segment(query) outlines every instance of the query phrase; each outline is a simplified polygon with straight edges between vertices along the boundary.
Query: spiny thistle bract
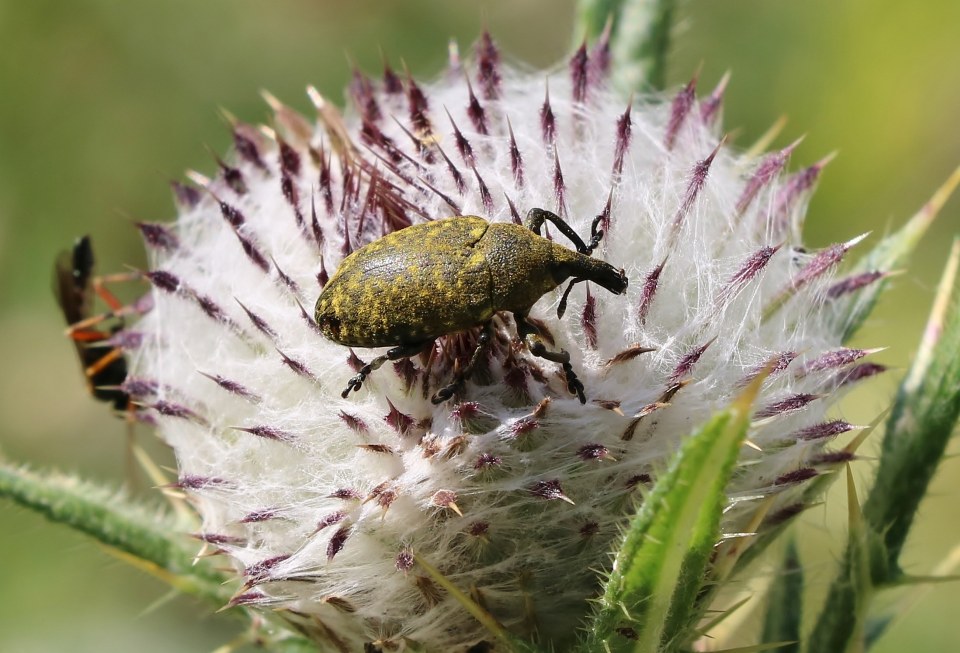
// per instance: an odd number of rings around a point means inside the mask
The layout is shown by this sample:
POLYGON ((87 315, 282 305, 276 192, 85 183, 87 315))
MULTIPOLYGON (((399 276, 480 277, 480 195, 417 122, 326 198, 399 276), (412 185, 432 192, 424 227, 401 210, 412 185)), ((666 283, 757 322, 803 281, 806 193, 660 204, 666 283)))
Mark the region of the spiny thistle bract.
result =
POLYGON ((753 158, 725 144, 718 124, 724 84, 700 100, 692 82, 673 97, 639 96, 628 101, 608 87, 608 43, 580 49, 568 66, 546 75, 508 69, 485 34, 469 67, 454 57, 444 76, 429 86, 387 70, 379 81, 355 74, 349 90, 353 106, 344 116, 311 89, 319 120, 310 121, 268 96, 274 115, 269 128, 234 123, 235 153, 214 178, 191 174, 196 186, 175 184, 179 214, 174 224, 141 224, 150 257, 153 308, 132 329, 138 336, 126 389, 177 455, 180 487, 203 519, 199 538, 231 561, 242 581, 232 604, 276 611, 323 647, 352 652, 368 644, 388 650, 462 651, 492 638, 415 560, 427 561, 513 632, 564 651, 577 637, 624 527, 683 439, 768 369, 737 473, 729 485, 723 534, 765 533, 802 510, 808 482, 851 457, 829 449, 832 438, 856 427, 826 414, 846 388, 885 369, 865 359, 874 351, 842 347, 844 306, 881 271, 836 279, 835 268, 859 237, 811 253, 801 247, 800 233, 808 195, 824 163, 786 174, 791 147, 753 158), (561 366, 531 356, 515 338, 515 326, 507 315, 496 319, 494 343, 473 376, 450 402, 433 406, 429 397, 470 360, 477 332, 441 337, 426 355, 385 365, 345 400, 339 395, 360 364, 381 351, 351 350, 321 338, 310 314, 321 289, 346 255, 383 235, 417 222, 460 214, 518 223, 533 206, 557 212, 585 237, 598 216, 605 235, 595 255, 626 271, 630 287, 622 297, 577 286, 562 320, 555 315, 561 291, 546 294, 531 313, 557 348, 569 351, 588 398, 585 406, 568 392, 561 366))

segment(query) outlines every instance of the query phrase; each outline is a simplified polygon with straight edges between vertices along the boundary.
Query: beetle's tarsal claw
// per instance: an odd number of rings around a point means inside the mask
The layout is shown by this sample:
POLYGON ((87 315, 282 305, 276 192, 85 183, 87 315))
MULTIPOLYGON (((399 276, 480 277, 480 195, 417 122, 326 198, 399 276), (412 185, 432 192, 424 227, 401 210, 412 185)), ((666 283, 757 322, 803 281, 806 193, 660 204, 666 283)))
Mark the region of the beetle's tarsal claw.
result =
POLYGON ((602 214, 594 219, 591 225, 591 239, 589 244, 586 249, 586 254, 591 255, 594 250, 598 247, 604 235, 604 231, 598 228, 603 218, 602 214))
POLYGON ((597 239, 601 238, 604 232, 598 227, 602 223, 605 216, 602 212, 600 215, 596 216, 593 220, 591 224, 591 237, 597 239))
POLYGON ((584 387, 574 372, 571 364, 568 362, 563 364, 563 367, 567 382, 568 391, 572 394, 576 394, 581 404, 585 404, 586 402, 584 391, 584 387))
POLYGON ((452 397, 457 387, 458 383, 452 383, 437 391, 431 398, 431 402, 435 405, 443 403, 452 397))
POLYGON ((348 397, 351 391, 359 390, 366 377, 365 373, 361 371, 359 374, 350 379, 345 390, 341 393, 341 397, 345 399, 348 397))
POLYGON ((585 255, 592 255, 593 251, 598 247, 602 238, 602 231, 599 235, 594 237, 589 244, 586 249, 585 255))

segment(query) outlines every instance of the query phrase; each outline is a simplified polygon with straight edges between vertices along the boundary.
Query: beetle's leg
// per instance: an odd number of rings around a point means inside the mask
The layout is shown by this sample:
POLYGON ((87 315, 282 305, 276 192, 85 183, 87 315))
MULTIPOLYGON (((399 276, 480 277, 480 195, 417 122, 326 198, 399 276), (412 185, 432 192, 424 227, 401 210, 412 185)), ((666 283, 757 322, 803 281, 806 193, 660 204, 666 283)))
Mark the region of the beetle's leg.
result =
POLYGON ((558 305, 557 314, 558 319, 562 317, 565 312, 569 295, 572 290, 574 285, 587 280, 583 278, 577 277, 571 280, 564 292, 558 305))
POLYGON ((583 252, 590 256, 593 251, 597 248, 604 234, 603 230, 598 228, 604 217, 602 214, 595 217, 591 225, 591 242, 586 246, 587 252, 583 252))
POLYGON ((582 254, 589 255, 596 247, 602 234, 602 232, 592 234, 591 246, 588 246, 564 220, 557 215, 549 211, 538 208, 533 208, 528 211, 526 218, 525 226, 538 235, 540 235, 540 228, 546 220, 552 223, 575 245, 578 252, 582 254))
POLYGON ((388 361, 394 361, 410 357, 416 355, 425 350, 432 345, 433 339, 418 343, 401 345, 391 348, 384 354, 375 358, 369 363, 364 365, 356 375, 349 380, 346 389, 340 394, 343 398, 347 397, 351 391, 358 390, 368 375, 388 361))
POLYGON ((492 320, 484 324, 481 332, 478 338, 477 345, 468 363, 461 372, 459 372, 451 383, 438 390, 431 398, 432 403, 439 404, 449 399, 460 385, 470 377, 481 356, 490 344, 492 337, 492 320))
POLYGON ((517 326, 518 333, 532 354, 545 359, 562 365, 567 381, 568 390, 577 396, 581 404, 585 403, 584 387, 577 377, 570 363, 570 354, 562 349, 558 352, 550 351, 543 342, 538 331, 531 323, 527 321, 525 315, 518 313, 513 313, 517 326))

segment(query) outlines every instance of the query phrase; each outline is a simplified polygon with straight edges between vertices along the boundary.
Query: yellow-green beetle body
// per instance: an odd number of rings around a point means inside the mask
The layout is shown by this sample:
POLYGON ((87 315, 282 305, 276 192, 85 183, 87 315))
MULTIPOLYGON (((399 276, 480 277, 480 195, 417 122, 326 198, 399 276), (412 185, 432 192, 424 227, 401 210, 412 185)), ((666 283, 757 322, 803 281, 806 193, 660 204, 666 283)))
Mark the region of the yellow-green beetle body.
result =
POLYGON ((517 224, 491 222, 477 216, 461 216, 417 224, 387 235, 347 256, 316 302, 316 321, 325 336, 340 344, 359 347, 376 347, 418 343, 486 323, 499 311, 527 313, 539 298, 572 276, 595 281, 613 292, 622 292, 627 283, 620 272, 608 264, 552 242, 517 224))
MULTIPOLYGON (((478 326, 487 325, 498 311, 513 312, 521 336, 538 339, 528 343, 535 354, 563 364, 571 389, 583 399, 581 386, 570 368, 567 353, 547 352, 526 317, 533 305, 545 294, 572 276, 573 282, 592 281, 618 295, 626 291, 627 281, 624 271, 589 256, 603 234, 594 228, 593 239, 588 247, 559 217, 544 210, 532 209, 526 226, 509 223, 492 223, 478 216, 459 216, 414 225, 382 237, 345 257, 316 302, 315 319, 320 331, 333 342, 354 347, 391 347, 395 348, 367 365, 350 383, 343 396, 360 387, 365 377, 387 360, 396 360, 423 351, 435 338, 478 326), (550 220, 579 247, 577 252, 538 235, 544 220, 550 220)), ((472 362, 457 381, 434 396, 445 400, 472 369, 472 362)), ((488 336, 483 336, 480 347, 487 344, 488 336)))

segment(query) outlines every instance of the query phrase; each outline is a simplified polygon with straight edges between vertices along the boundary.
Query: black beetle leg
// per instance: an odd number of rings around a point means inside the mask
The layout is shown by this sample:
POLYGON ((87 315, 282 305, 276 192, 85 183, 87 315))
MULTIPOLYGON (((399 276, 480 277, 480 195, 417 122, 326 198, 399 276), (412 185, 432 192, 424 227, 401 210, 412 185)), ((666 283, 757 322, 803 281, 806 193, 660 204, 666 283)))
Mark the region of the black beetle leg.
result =
POLYGON ((598 228, 603 219, 602 214, 595 217, 591 225, 591 242, 586 246, 587 251, 583 253, 590 255, 598 246, 603 237, 604 231, 598 228))
POLYGON ((438 404, 442 403, 450 398, 459 386, 466 380, 470 378, 475 367, 484 351, 488 348, 492 338, 492 321, 489 321, 483 325, 482 330, 478 338, 477 345, 466 367, 456 376, 452 382, 439 390, 432 396, 431 400, 433 404, 438 404))
POLYGON ((558 352, 550 351, 543 342, 537 329, 525 319, 524 315, 517 313, 513 313, 514 318, 517 324, 518 333, 533 355, 562 365, 567 382, 568 389, 572 394, 576 394, 581 404, 585 404, 584 386, 577 377, 570 363, 569 353, 562 349, 558 352))
POLYGON ((557 308, 557 315, 558 319, 562 317, 565 312, 569 295, 575 284, 587 281, 587 279, 576 277, 570 281, 562 296, 557 308))
POLYGON ((416 355, 425 350, 432 345, 433 340, 428 340, 423 342, 396 346, 387 351, 386 353, 373 359, 370 363, 364 365, 356 375, 349 380, 346 388, 340 395, 346 399, 350 392, 359 389, 368 375, 388 361, 394 361, 416 355))
MULTIPOLYGON (((557 215, 549 211, 538 208, 533 208, 528 211, 525 222, 525 226, 538 235, 540 235, 540 228, 546 220, 552 223, 575 245, 578 252, 582 254, 588 255, 598 246, 591 241, 591 246, 586 245, 576 232, 561 218, 557 215)), ((603 234, 598 235, 594 232, 593 237, 599 244, 599 239, 603 234)))

